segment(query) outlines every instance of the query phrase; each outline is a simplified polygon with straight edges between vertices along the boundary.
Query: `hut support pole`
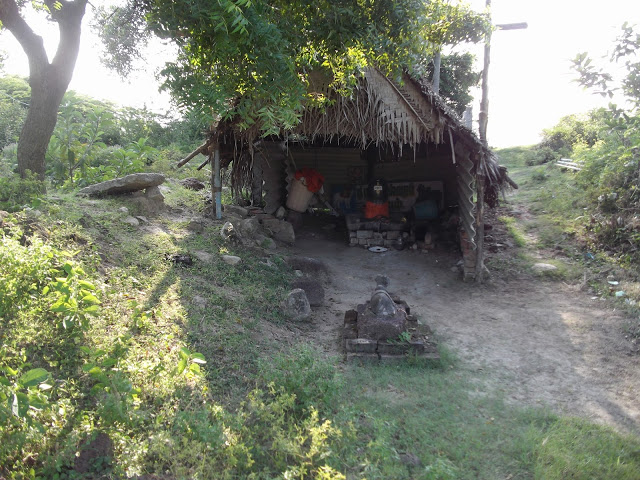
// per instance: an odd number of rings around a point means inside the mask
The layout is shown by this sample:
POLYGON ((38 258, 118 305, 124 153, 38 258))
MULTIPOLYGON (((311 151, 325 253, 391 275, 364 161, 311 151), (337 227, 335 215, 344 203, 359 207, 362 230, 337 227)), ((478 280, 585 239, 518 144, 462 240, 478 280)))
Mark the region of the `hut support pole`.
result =
POLYGON ((220 158, 220 153, 219 144, 217 141, 212 154, 213 156, 212 182, 212 196, 214 200, 215 204, 216 219, 222 219, 221 191, 220 158))
POLYGON ((484 272, 485 268, 484 263, 484 185, 485 181, 483 160, 479 166, 479 171, 476 176, 476 189, 477 193, 476 216, 476 266, 475 279, 477 283, 482 283, 484 280, 484 272))

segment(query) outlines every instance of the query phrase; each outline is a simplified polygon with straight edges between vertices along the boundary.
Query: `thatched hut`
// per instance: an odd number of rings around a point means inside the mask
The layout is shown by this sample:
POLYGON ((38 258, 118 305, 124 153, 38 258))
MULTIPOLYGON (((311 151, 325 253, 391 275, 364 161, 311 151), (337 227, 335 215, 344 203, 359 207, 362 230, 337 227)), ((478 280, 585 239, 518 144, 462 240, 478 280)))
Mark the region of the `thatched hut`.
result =
MULTIPOLYGON (((250 189, 253 203, 263 205, 268 214, 286 203, 287 188, 294 171, 306 167, 314 168, 325 177, 324 190, 335 207, 353 224, 361 214, 359 191, 374 179, 384 179, 388 187, 392 213, 395 208, 405 221, 416 201, 418 189, 438 199, 438 214, 454 215, 464 266, 464 278, 482 280, 483 270, 484 204, 494 205, 503 186, 511 182, 491 151, 468 129, 431 89, 429 85, 405 75, 400 81, 390 79, 374 68, 368 68, 350 97, 339 96, 329 88, 329 82, 319 74, 311 78, 312 93, 333 99, 330 107, 306 109, 297 127, 278 136, 261 138, 259 124, 245 130, 232 121, 220 123, 212 133, 213 143, 223 166, 231 165, 234 190, 250 189)), ((359 243, 360 231, 351 239, 359 243)), ((398 236, 389 234, 382 242, 398 236)))

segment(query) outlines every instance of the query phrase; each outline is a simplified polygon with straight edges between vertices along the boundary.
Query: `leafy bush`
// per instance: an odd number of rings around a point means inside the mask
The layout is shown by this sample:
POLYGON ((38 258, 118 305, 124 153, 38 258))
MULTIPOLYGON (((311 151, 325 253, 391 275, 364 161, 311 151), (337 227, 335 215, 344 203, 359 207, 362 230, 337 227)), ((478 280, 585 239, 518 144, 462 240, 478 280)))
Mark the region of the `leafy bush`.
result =
POLYGON ((0 177, 0 210, 5 210, 10 212, 14 212, 22 209, 26 205, 32 205, 44 191, 44 184, 36 178, 36 174, 22 180, 18 175, 10 174, 9 175, 0 177))
POLYGON ((264 382, 275 385, 287 393, 296 396, 296 408, 303 410, 308 410, 312 408, 325 409, 331 404, 331 399, 340 386, 340 380, 336 373, 335 366, 327 360, 322 360, 309 346, 302 346, 277 356, 267 362, 260 364, 260 372, 264 382))
POLYGON ((13 227, 0 238, 0 264, 2 268, 0 272, 0 317, 7 319, 13 315, 18 309, 23 308, 30 303, 31 298, 40 294, 45 285, 52 281, 55 272, 54 261, 54 250, 35 235, 29 241, 29 245, 21 243, 24 234, 20 228, 13 227))

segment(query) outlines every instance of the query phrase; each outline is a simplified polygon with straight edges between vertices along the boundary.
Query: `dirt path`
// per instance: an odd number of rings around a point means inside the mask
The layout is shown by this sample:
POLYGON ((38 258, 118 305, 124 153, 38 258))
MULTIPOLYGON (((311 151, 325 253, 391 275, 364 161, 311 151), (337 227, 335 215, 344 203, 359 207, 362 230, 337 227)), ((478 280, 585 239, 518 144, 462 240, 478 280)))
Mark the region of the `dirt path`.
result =
POLYGON ((340 335, 344 312, 369 298, 374 287, 373 277, 381 272, 391 279, 390 290, 406 300, 414 313, 434 330, 440 342, 456 353, 464 368, 477 372, 489 388, 504 392, 506 400, 522 405, 545 405, 558 412, 581 416, 640 434, 640 355, 634 345, 624 338, 625 318, 614 311, 603 301, 595 300, 577 288, 562 283, 524 277, 507 283, 496 280, 482 287, 463 283, 453 268, 458 260, 456 255, 439 251, 424 253, 410 251, 374 253, 358 248, 350 248, 338 239, 327 242, 329 233, 303 233, 292 253, 321 259, 329 268, 325 306, 314 310, 313 336, 328 351, 341 351, 340 335))

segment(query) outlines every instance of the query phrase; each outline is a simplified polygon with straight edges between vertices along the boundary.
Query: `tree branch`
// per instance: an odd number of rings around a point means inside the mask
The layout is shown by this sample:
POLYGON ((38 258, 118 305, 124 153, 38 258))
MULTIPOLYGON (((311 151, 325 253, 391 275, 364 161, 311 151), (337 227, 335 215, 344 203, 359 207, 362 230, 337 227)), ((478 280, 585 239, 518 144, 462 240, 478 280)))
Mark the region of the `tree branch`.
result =
MULTIPOLYGON (((61 8, 57 10, 57 14, 52 16, 59 26, 60 39, 56 53, 52 62, 52 66, 60 70, 61 78, 65 85, 65 89, 71 79, 75 66, 80 46, 81 30, 81 25, 87 4, 87 0, 76 0, 72 2, 68 1, 63 3, 61 8)), ((48 0, 47 5, 52 2, 48 0)))
POLYGON ((48 59, 44 45, 43 39, 32 30, 20 14, 20 10, 17 4, 14 0, 0 0, 0 20, 5 27, 12 33, 27 55, 31 72, 35 72, 42 68, 48 64, 48 59))

